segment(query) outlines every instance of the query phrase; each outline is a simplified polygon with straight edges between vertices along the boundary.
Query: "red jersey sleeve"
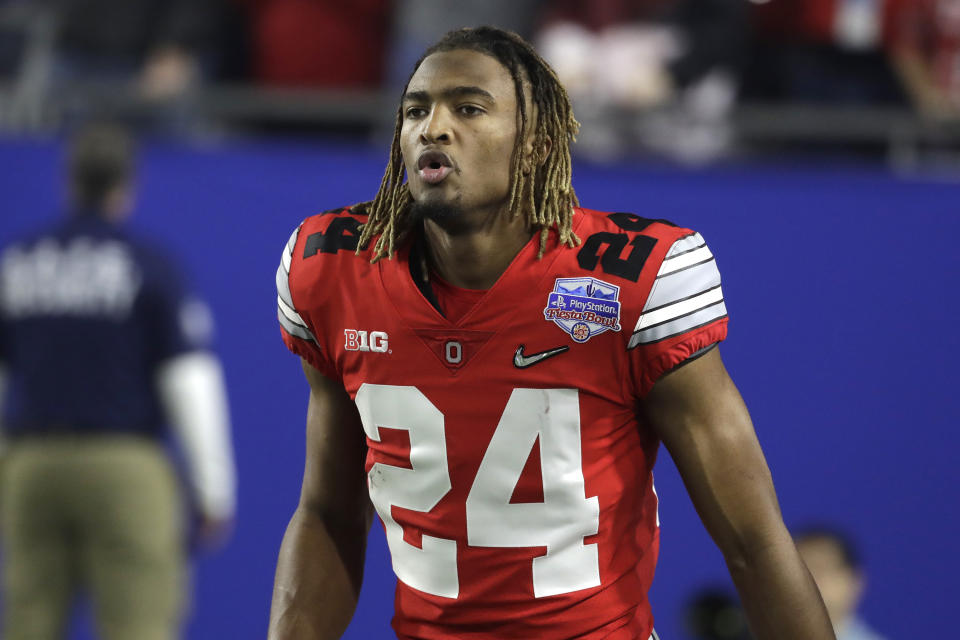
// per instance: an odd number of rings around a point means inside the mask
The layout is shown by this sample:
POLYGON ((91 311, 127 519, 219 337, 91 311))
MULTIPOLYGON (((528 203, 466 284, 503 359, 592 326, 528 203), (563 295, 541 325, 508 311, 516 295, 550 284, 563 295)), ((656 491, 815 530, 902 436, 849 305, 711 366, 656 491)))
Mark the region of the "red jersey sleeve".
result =
POLYGON ((700 234, 691 232, 675 241, 665 255, 628 343, 637 373, 636 378, 641 396, 645 395, 662 375, 699 351, 725 339, 727 332, 727 312, 722 291, 720 274, 713 255, 700 234))
POLYGON ((299 261, 294 258, 302 225, 293 232, 284 249, 276 275, 278 315, 282 339, 290 351, 308 361, 312 366, 331 379, 341 378, 333 363, 320 346, 317 332, 301 314, 293 298, 291 282, 297 277, 297 265, 299 261))

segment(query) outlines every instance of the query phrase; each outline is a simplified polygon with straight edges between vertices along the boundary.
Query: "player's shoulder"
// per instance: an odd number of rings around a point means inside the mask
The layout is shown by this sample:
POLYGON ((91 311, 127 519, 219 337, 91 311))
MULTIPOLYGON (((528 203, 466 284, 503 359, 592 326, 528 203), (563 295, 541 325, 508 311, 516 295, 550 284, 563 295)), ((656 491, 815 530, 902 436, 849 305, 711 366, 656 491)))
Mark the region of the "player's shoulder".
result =
POLYGON ((377 267, 371 263, 373 242, 357 251, 364 223, 367 219, 365 203, 332 209, 306 218, 294 230, 283 249, 276 275, 278 319, 284 332, 284 340, 290 349, 307 359, 317 368, 334 375, 326 360, 318 354, 320 334, 317 329, 332 321, 342 307, 342 301, 353 297, 367 285, 366 279, 372 277, 377 267))
MULTIPOLYGON (((578 209, 579 224, 575 222, 575 229, 581 241, 580 246, 571 250, 580 269, 590 271, 590 282, 583 282, 584 290, 598 292, 619 315, 620 322, 627 327, 634 327, 627 344, 628 350, 645 344, 657 354, 681 340, 684 346, 678 353, 685 358, 690 350, 706 346, 701 339, 716 342, 723 339, 725 327, 717 329, 727 316, 721 285, 721 278, 712 253, 699 233, 666 220, 649 218, 632 213, 578 209), (694 334, 698 336, 695 340, 683 341, 694 334)), ((563 283, 567 289, 588 278, 579 277, 563 283)), ((655 375, 646 382, 652 385, 655 375)), ((660 374, 655 367, 650 370, 660 374)))
POLYGON ((362 226, 368 220, 364 203, 332 209, 307 217, 292 231, 284 250, 284 261, 296 278, 307 277, 323 273, 328 277, 338 271, 349 268, 362 268, 370 264, 372 253, 369 245, 357 252, 362 226))
POLYGON ((362 225, 367 221, 366 203, 334 208, 306 217, 293 234, 302 236, 304 252, 311 255, 336 255, 346 251, 355 256, 361 232, 362 225))
POLYGON ((277 285, 282 298, 298 309, 305 308, 310 302, 320 304, 338 288, 356 286, 357 282, 373 272, 371 243, 357 252, 363 225, 367 218, 365 204, 360 204, 332 209, 307 217, 293 231, 283 249, 277 273, 277 285))
POLYGON ((590 209, 583 207, 578 207, 575 211, 575 215, 583 219, 578 228, 578 233, 583 240, 596 233, 609 233, 633 235, 641 235, 655 240, 659 243, 671 243, 681 238, 695 234, 693 230, 681 226, 667 219, 643 216, 636 213, 619 211, 615 212, 590 209))
POLYGON ((591 272, 602 278, 609 277, 611 283, 623 289, 637 293, 642 297, 648 292, 665 261, 685 250, 703 245, 703 239, 691 229, 679 226, 668 220, 643 216, 628 212, 611 212, 582 208, 576 208, 574 227, 581 242, 579 246, 572 249, 578 268, 591 272))

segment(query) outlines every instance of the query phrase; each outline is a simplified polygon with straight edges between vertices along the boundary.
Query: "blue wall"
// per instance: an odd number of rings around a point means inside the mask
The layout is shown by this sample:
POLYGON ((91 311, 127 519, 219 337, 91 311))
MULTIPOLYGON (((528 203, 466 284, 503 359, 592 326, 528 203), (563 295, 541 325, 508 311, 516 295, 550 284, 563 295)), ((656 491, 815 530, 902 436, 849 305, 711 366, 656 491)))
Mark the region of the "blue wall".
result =
MULTIPOLYGON (((749 406, 770 463, 788 525, 827 520, 841 524, 861 540, 869 574, 864 616, 893 638, 947 638, 956 631, 947 614, 957 592, 958 480, 960 409, 957 374, 960 260, 960 183, 899 179, 879 171, 847 167, 750 166, 695 172, 640 166, 613 169, 580 165, 574 183, 587 206, 667 218, 702 231, 718 257, 731 316, 731 335, 721 350, 749 406)), ((199 288, 212 303, 219 322, 219 343, 230 387, 240 478, 240 509, 237 533, 225 552, 198 558, 195 607, 189 638, 264 638, 276 554, 288 518, 296 503, 304 453, 303 428, 307 389, 296 360, 280 343, 275 316, 274 274, 286 237, 304 216, 330 207, 369 198, 380 181, 384 158, 381 150, 285 143, 233 143, 207 148, 152 144, 145 148, 140 210, 133 226, 174 248, 188 264, 199 288)), ((662 555, 652 596, 662 638, 680 638, 679 609, 682 598, 696 585, 727 580, 722 560, 700 525, 669 457, 663 454, 656 470, 662 521, 662 555)), ((54 143, 8 140, 0 143, 0 243, 56 214, 62 197, 58 148, 54 143)), ((386 637, 392 602, 393 579, 380 526, 373 527, 363 596, 348 638, 386 637)))

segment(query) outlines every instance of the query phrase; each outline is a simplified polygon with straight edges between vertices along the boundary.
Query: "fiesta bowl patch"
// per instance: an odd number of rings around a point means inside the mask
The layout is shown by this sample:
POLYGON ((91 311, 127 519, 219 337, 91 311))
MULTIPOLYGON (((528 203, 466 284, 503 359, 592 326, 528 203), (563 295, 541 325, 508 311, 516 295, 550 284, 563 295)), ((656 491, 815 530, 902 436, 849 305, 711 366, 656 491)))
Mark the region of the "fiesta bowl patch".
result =
POLYGON ((545 319, 554 323, 580 344, 593 337, 609 330, 620 331, 621 327, 619 323, 620 316, 619 287, 591 277, 559 278, 555 280, 554 290, 549 294, 547 306, 543 311, 545 319))

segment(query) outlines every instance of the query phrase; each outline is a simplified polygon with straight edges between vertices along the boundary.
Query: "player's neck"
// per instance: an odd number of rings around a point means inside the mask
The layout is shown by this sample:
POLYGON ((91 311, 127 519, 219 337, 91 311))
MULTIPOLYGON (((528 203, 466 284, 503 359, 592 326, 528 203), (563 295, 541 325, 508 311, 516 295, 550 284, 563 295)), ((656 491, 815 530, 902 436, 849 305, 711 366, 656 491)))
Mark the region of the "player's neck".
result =
POLYGON ((505 271, 515 257, 528 242, 532 234, 522 216, 513 217, 503 214, 494 224, 460 233, 451 233, 429 219, 424 222, 427 251, 432 267, 441 278, 455 286, 470 289, 489 289, 505 271))

